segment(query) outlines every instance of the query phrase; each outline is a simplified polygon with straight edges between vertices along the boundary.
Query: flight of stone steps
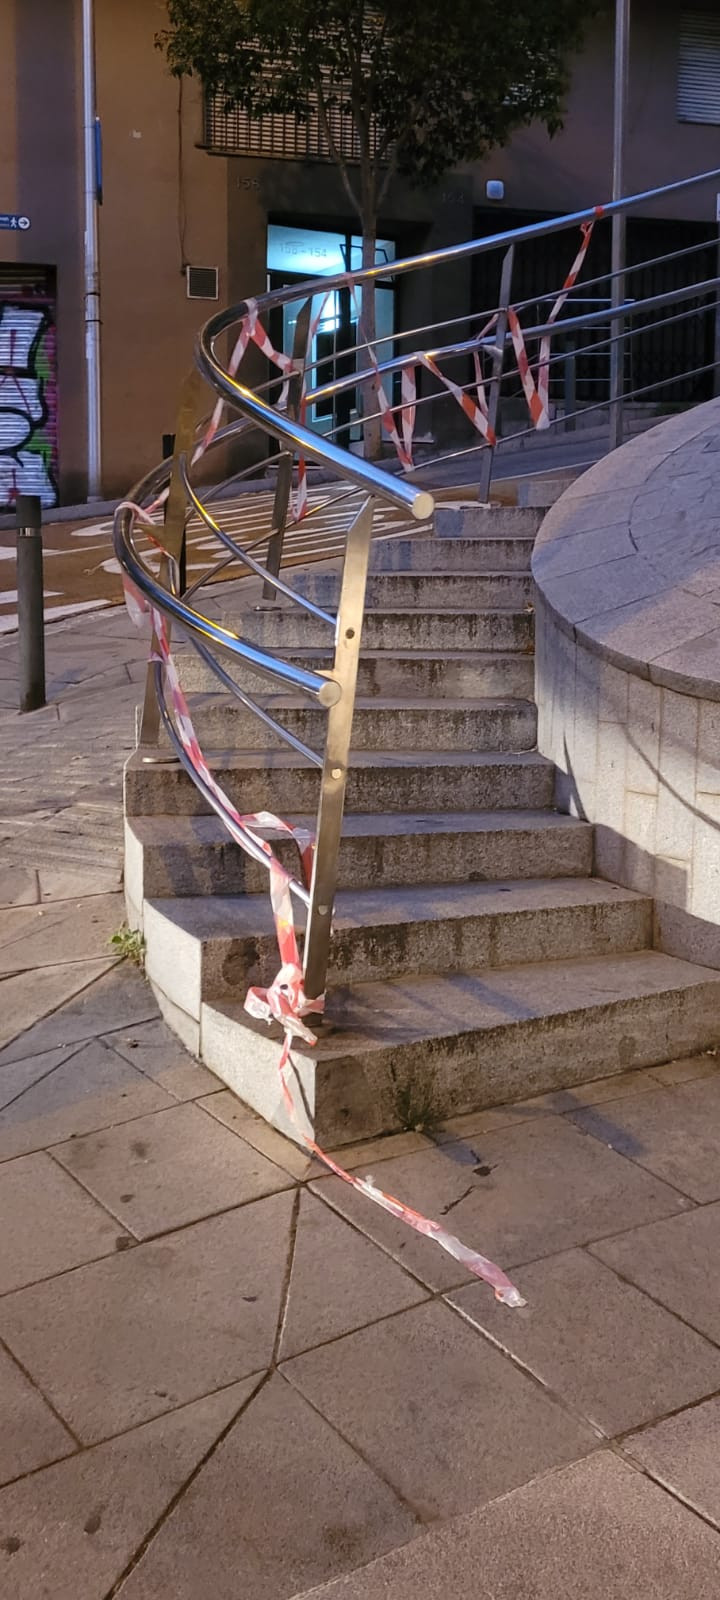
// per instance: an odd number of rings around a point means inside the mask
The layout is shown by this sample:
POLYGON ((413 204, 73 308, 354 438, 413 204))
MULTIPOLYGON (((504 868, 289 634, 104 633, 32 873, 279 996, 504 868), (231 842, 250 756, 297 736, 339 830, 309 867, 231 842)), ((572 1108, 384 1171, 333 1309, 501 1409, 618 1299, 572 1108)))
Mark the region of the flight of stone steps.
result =
MULTIPOLYGON (((294 1055, 306 1124, 326 1147, 400 1128, 431 1125, 457 1114, 687 1054, 716 1043, 720 1034, 720 975, 652 950, 652 901, 594 877, 591 825, 553 810, 554 770, 537 752, 530 554, 544 509, 456 503, 437 509, 433 526, 373 543, 328 986, 327 1018, 315 1049, 301 1045, 294 1055)), ((252 1021, 242 1008, 248 985, 269 983, 279 966, 265 872, 234 844, 177 762, 148 763, 138 751, 126 772, 126 887, 130 920, 145 929, 147 970, 165 1016, 189 1048, 260 1114, 289 1131, 278 1080, 278 1033, 252 1021)), ((264 809, 314 826, 319 774, 217 688, 198 656, 181 647, 177 655, 202 747, 230 796, 244 814, 264 809)), ((249 639, 304 665, 331 665, 326 629, 287 604, 262 604, 258 586, 247 581, 223 592, 222 610, 249 639)), ((325 713, 302 699, 267 691, 267 680, 237 675, 240 682, 309 745, 322 749, 325 713)), ((326 562, 292 572, 293 585, 322 606, 335 604, 339 569, 326 562)), ((296 870, 294 846, 281 838, 273 847, 296 870)))

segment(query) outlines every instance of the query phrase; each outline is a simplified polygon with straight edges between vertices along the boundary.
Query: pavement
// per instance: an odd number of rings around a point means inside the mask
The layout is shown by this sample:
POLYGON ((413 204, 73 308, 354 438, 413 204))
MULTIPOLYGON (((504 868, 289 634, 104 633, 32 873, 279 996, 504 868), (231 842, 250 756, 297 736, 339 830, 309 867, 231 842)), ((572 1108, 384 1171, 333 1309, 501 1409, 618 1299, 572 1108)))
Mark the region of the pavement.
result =
MULTIPOLYGON (((122 603, 120 568, 113 550, 111 514, 88 516, 86 507, 46 513, 43 530, 45 619, 49 623, 122 603)), ((346 530, 363 498, 359 491, 350 495, 335 483, 316 482, 309 494, 311 517, 285 537, 284 563, 290 565, 317 554, 328 558, 342 552, 346 530)), ((519 474, 550 471, 560 467, 589 465, 601 455, 608 444, 603 430, 579 430, 578 434, 545 442, 540 436, 532 439, 532 448, 514 446, 504 455, 497 455, 494 491, 500 499, 519 474)), ((244 545, 253 545, 256 559, 261 558, 267 545, 262 536, 270 521, 275 486, 266 479, 239 485, 239 491, 223 498, 223 527, 244 545)), ((17 595, 15 571, 15 534, 13 518, 0 516, 0 638, 17 630, 17 595)), ((476 482, 477 458, 476 449, 419 471, 418 482, 440 490, 441 496, 476 482)), ((188 574, 191 583, 218 553, 217 542, 197 517, 188 523, 188 574)), ((376 511, 376 523, 386 531, 398 531, 409 523, 404 513, 385 507, 376 511)), ((218 573, 216 582, 236 578, 235 567, 218 573)), ((155 558, 152 548, 147 542, 143 550, 152 567, 155 558)))
POLYGON ((0 789, 0 1594, 12 1600, 291 1600, 447 1600, 716 1600, 720 1590, 720 1073, 715 1056, 697 1057, 352 1148, 344 1159, 511 1270, 528 1306, 509 1311, 449 1257, 330 1175, 247 1111, 165 1029, 145 980, 107 941, 123 920, 121 778, 144 674, 144 647, 121 609, 110 609, 48 628, 48 707, 22 718, 16 712, 17 641, 0 641, 0 720, 5 750, 0 789))
MULTIPOLYGON (((47 623, 122 604, 121 569, 113 551, 112 518, 89 520, 81 515, 75 518, 44 522, 43 533, 44 614, 47 623)), ((288 531, 284 553, 285 565, 305 561, 312 555, 332 556, 341 554, 347 529, 361 502, 361 493, 348 494, 335 486, 313 488, 309 493, 310 516, 299 528, 288 531)), ((246 547, 252 545, 256 560, 265 554, 274 495, 268 491, 241 495, 223 502, 223 528, 246 547)), ((15 531, 7 528, 0 532, 0 582, 9 584, 0 588, 0 637, 17 631, 17 596, 15 569, 15 531)), ((197 517, 190 519, 187 532, 187 577, 190 584, 223 555, 216 539, 197 517)), ((408 525, 408 516, 391 508, 383 508, 375 519, 385 532, 408 525)), ((157 569, 157 555, 149 541, 139 539, 140 548, 151 569, 157 569)), ((214 582, 237 579, 236 564, 219 571, 214 582)))

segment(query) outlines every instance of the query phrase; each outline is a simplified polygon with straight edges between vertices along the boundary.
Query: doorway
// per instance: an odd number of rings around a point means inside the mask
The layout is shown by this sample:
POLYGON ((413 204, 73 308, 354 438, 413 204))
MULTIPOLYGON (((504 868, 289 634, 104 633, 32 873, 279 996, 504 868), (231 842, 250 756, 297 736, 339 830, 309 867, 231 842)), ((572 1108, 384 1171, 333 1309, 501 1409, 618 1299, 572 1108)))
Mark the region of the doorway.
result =
MULTIPOLYGON (((349 231, 330 231, 273 223, 268 225, 267 250, 267 290, 281 289, 313 278, 337 276, 342 273, 361 270, 362 239, 349 231)), ((308 387, 317 387, 333 378, 350 375, 356 368, 355 347, 363 341, 359 323, 359 294, 344 286, 312 297, 311 322, 314 328, 309 357, 308 387)), ((333 396, 324 397, 308 408, 307 424, 345 448, 361 440, 362 426, 359 390, 350 387, 333 396)), ((395 290, 391 277, 377 281, 376 298, 377 357, 380 362, 392 356, 395 325, 395 290)), ((306 297, 287 302, 276 314, 269 335, 278 348, 292 353, 297 319, 306 297)), ((390 265, 395 259, 395 242, 386 239, 376 240, 376 265, 390 265)), ((390 378, 383 383, 389 398, 393 389, 390 378)))

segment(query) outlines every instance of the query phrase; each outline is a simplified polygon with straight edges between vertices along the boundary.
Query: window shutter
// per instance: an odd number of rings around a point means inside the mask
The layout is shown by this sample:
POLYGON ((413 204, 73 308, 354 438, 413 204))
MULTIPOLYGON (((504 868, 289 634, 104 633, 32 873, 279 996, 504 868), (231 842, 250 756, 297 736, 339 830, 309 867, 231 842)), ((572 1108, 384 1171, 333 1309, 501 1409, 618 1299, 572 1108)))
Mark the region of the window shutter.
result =
POLYGON ((677 111, 678 121, 720 125, 720 14, 698 9, 681 11, 677 111))

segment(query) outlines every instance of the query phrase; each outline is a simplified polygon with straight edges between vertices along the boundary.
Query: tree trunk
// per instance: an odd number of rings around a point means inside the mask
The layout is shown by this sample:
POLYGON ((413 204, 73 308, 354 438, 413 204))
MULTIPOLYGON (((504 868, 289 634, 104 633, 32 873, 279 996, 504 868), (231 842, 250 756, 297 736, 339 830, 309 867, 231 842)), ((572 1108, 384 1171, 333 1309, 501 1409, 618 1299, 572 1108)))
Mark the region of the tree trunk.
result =
MULTIPOLYGON (((381 417, 373 414, 380 410, 376 386, 372 380, 367 380, 362 386, 363 414, 363 453, 366 460, 377 461, 381 455, 382 431, 381 417)), ((376 323, 375 284, 372 280, 361 284, 361 326, 357 343, 368 343, 372 350, 359 353, 359 365, 366 369, 372 365, 371 356, 375 356, 376 323)), ((362 269, 375 266, 377 222, 373 211, 363 207, 362 224, 362 269)))

